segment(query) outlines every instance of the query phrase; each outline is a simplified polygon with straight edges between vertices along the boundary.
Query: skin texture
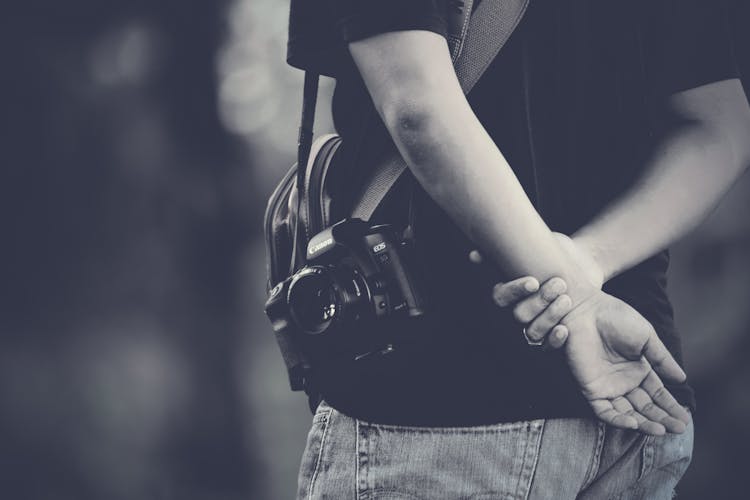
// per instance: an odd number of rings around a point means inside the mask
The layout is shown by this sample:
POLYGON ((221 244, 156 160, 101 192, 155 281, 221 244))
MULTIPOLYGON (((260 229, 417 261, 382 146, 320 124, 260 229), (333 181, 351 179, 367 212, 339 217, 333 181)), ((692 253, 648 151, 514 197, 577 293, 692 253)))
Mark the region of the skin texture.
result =
POLYGON ((565 346, 567 360, 594 412, 605 422, 621 428, 638 428, 647 433, 682 432, 689 417, 663 387, 660 375, 674 382, 684 381, 685 375, 645 320, 620 300, 603 293, 545 224, 532 205, 510 167, 470 108, 456 78, 445 39, 433 33, 424 31, 401 31, 378 35, 350 44, 349 49, 383 121, 414 175, 430 195, 478 246, 484 256, 495 261, 512 277, 534 276, 542 283, 554 277, 563 278, 572 309, 562 324, 571 332, 565 346), (651 420, 646 410, 656 406, 672 418, 651 420))
MULTIPOLYGON (((739 80, 733 79, 710 84, 675 94, 669 98, 667 112, 678 118, 674 127, 666 131, 661 144, 647 167, 643 176, 635 185, 571 238, 557 234, 558 238, 571 256, 604 282, 667 247, 688 233, 710 213, 726 192, 750 166, 750 107, 739 80), (637 232, 639 238, 629 237, 637 232)), ((532 338, 540 339, 553 332, 552 321, 560 316, 560 310, 552 310, 550 305, 558 296, 549 292, 544 294, 524 288, 528 277, 496 285, 494 292, 495 302, 502 307, 512 306, 520 322, 535 325, 532 338)))
POLYGON ((664 130, 661 143, 646 167, 644 175, 626 194, 616 200, 592 221, 573 235, 574 243, 596 261, 605 281, 634 266, 667 247, 694 229, 712 210, 750 164, 750 108, 739 79, 732 79, 713 83, 675 94, 668 99, 665 112, 674 124, 664 130), (632 238, 631 234, 638 234, 638 238, 632 238))

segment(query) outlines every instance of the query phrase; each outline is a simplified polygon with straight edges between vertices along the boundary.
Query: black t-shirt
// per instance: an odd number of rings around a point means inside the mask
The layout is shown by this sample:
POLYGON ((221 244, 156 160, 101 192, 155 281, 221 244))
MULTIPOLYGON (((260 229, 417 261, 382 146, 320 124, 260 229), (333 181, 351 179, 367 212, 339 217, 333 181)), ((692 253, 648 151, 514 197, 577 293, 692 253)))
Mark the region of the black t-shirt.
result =
MULTIPOLYGON (((533 202, 551 228, 569 235, 586 223, 606 205, 634 183, 663 132, 656 124, 670 121, 658 116, 666 95, 736 76, 722 3, 699 0, 532 0, 521 25, 468 97, 474 111, 509 162, 533 202)), ((402 328, 421 340, 377 361, 340 370, 323 377, 322 394, 335 407, 360 419, 406 425, 476 425, 512 420, 592 415, 559 352, 546 352, 528 347, 509 311, 499 309, 491 300, 492 284, 507 279, 495 266, 470 264, 467 256, 473 245, 440 208, 418 187, 415 198, 418 250, 427 272, 424 281, 432 304, 428 316, 402 328)), ((314 67, 337 78, 333 109, 335 125, 344 142, 342 160, 352 172, 366 167, 370 154, 390 141, 346 49, 346 43, 387 31, 423 28, 446 36, 446 14, 450 0, 306 0, 292 3, 288 62, 300 67, 314 67)), ((648 319, 677 360, 681 360, 680 342, 665 289, 668 255, 665 251, 607 283, 605 290, 629 303, 648 319)), ((692 390, 686 384, 669 388, 683 404, 694 405, 692 390)))

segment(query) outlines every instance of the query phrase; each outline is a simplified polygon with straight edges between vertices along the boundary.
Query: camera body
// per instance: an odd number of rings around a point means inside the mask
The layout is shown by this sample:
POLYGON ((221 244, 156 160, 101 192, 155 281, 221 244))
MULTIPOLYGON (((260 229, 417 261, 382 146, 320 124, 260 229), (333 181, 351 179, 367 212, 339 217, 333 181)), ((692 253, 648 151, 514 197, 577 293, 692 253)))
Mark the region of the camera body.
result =
POLYGON ((413 271, 415 266, 411 241, 390 225, 371 225, 359 219, 347 219, 327 228, 310 239, 306 251, 306 265, 270 290, 265 309, 277 334, 284 333, 314 357, 344 355, 356 360, 393 350, 393 342, 382 320, 390 318, 404 318, 420 316, 424 313, 424 299, 418 289, 413 271))

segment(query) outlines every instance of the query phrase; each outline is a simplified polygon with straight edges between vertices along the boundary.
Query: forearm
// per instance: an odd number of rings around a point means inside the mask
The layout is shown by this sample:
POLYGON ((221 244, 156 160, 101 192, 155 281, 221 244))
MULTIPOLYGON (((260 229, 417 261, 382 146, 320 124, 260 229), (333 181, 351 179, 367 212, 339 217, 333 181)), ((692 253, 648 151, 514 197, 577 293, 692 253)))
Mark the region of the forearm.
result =
POLYGON ((706 217, 732 184, 741 165, 727 148, 723 148, 710 134, 700 130, 682 132, 666 144, 663 151, 638 184, 573 236, 574 241, 587 249, 598 263, 606 281, 664 249, 688 233, 706 217), (731 172, 723 172, 729 175, 712 175, 712 169, 719 166, 731 172))
POLYGON ((573 238, 579 245, 588 250, 600 266, 606 281, 662 250, 694 229, 709 213, 750 163, 750 149, 747 144, 750 139, 750 128, 743 119, 726 121, 720 118, 709 120, 701 119, 691 120, 667 137, 648 165, 643 176, 629 191, 615 201, 590 223, 576 233, 573 238))
POLYGON ((574 302, 590 293, 592 288, 560 246, 532 205, 510 167, 471 109, 462 91, 451 62, 445 39, 433 33, 418 31, 405 31, 382 34, 351 44, 350 50, 376 107, 388 130, 415 176, 425 189, 478 246, 486 257, 495 261, 512 277, 532 275, 543 281, 556 275, 565 279, 574 302))
POLYGON ((417 103, 394 103, 392 111, 386 108, 383 114, 391 134, 414 174, 423 187, 482 251, 485 256, 494 260, 505 270, 510 278, 532 274, 542 282, 556 275, 564 278, 574 303, 591 293, 591 285, 568 256, 534 208, 508 163, 465 101, 430 105, 430 95, 423 95, 417 103))

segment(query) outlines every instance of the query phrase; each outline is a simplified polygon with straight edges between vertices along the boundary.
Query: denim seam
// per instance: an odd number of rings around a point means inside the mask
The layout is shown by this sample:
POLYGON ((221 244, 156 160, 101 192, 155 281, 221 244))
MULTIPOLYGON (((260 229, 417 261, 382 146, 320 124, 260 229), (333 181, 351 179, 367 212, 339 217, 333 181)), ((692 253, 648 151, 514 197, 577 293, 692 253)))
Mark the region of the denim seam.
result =
POLYGON ((357 499, 363 499, 368 497, 370 488, 369 477, 370 443, 370 433, 366 424, 355 418, 356 426, 356 442, 357 464, 355 477, 356 479, 356 493, 357 499))
POLYGON ((545 424, 545 420, 533 421, 528 424, 528 436, 525 449, 523 462, 519 476, 519 481, 517 487, 517 492, 519 495, 522 490, 522 482, 524 483, 525 493, 520 497, 524 500, 528 500, 531 490, 531 488, 538 462, 541 443, 541 438, 545 424), (530 452, 534 455, 529 456, 530 452))
POLYGON ((318 456, 310 482, 308 493, 308 499, 312 500, 312 498, 315 481, 317 477, 322 459, 326 438, 331 410, 330 408, 320 415, 324 415, 319 420, 323 423, 323 427, 319 449, 318 456))
POLYGON ((580 491, 583 491, 591 485, 597 476, 600 465, 601 455, 603 448, 604 441, 606 433, 606 426, 601 422, 596 422, 597 430, 597 439, 595 443, 591 461, 582 486, 580 491))
POLYGON ((356 462, 355 467, 355 496, 357 500, 359 500, 360 496, 360 443, 359 420, 355 418, 355 458, 356 462))
POLYGON ((641 481, 646 474, 653 468, 655 451, 654 436, 646 436, 645 438, 643 447, 641 451, 641 468, 638 475, 637 482, 641 481))
POLYGON ((385 493, 394 493, 401 497, 403 497, 415 500, 422 500, 422 498, 415 495, 411 493, 392 488, 376 488, 378 489, 368 490, 362 500, 372 500, 378 498, 374 495, 385 493))
POLYGON ((513 432, 522 430, 527 427, 528 422, 521 422, 517 423, 497 424, 490 426, 462 427, 423 427, 403 426, 383 424, 365 424, 371 427, 382 431, 395 432, 405 432, 421 434, 493 434, 513 432))

